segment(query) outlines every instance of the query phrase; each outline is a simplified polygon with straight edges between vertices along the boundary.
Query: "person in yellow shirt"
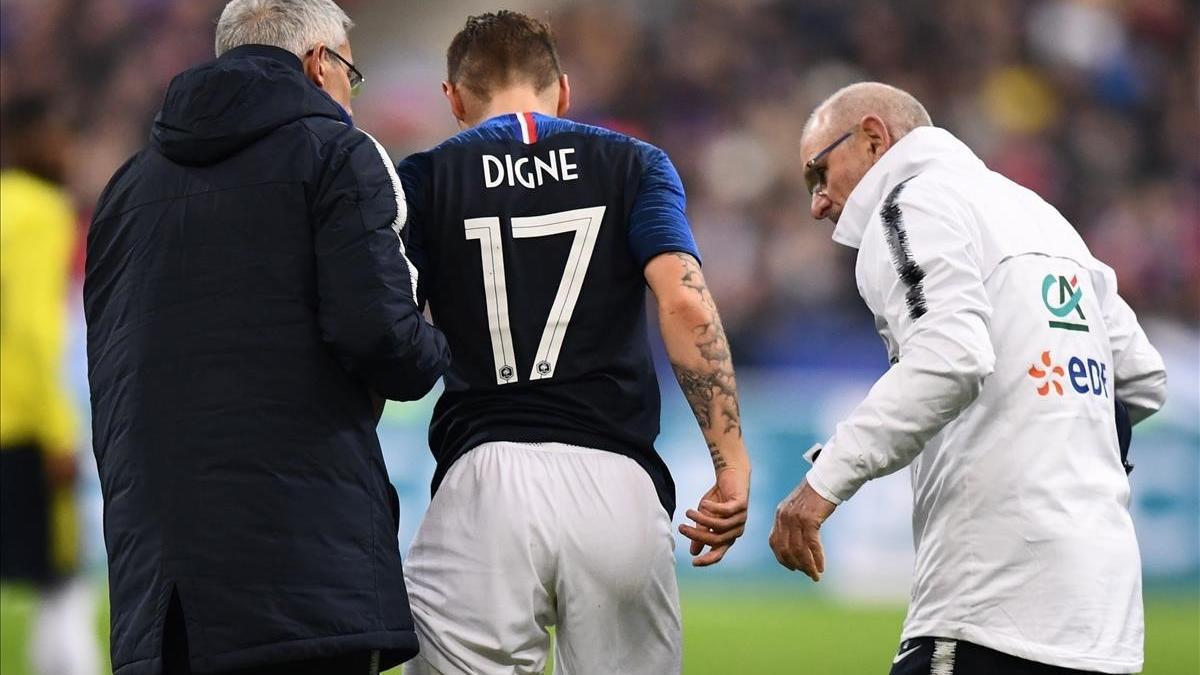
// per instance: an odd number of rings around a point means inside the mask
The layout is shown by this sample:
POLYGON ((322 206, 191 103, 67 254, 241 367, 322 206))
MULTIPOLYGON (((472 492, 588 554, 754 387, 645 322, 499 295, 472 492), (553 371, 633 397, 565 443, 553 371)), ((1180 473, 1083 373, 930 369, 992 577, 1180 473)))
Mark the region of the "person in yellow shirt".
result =
POLYGON ((75 245, 75 214, 62 182, 67 137, 65 124, 52 115, 44 99, 24 98, 6 103, 0 115, 5 168, 0 171, 0 581, 35 584, 41 597, 28 645, 36 672, 81 675, 100 672, 90 591, 82 581, 73 579, 79 567, 79 530, 74 498, 77 420, 60 376, 65 344, 69 273, 75 245))

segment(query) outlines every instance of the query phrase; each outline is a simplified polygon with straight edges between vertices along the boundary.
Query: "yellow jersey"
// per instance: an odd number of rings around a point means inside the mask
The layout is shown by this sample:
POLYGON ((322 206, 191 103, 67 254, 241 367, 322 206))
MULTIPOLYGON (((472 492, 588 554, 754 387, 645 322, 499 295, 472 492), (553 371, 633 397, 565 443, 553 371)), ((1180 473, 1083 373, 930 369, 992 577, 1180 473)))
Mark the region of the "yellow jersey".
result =
POLYGON ((17 169, 0 171, 0 447, 34 443, 51 453, 74 453, 76 424, 75 415, 62 380, 62 369, 67 327, 67 294, 75 233, 75 216, 69 198, 61 187, 17 169))

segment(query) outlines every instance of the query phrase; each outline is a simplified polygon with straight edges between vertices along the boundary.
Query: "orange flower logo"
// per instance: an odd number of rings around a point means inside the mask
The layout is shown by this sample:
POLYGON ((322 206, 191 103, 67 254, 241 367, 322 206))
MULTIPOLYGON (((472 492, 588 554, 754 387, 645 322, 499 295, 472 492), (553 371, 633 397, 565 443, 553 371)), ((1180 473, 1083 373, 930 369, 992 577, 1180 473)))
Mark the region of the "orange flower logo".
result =
POLYGON ((1029 368, 1028 372, 1031 377, 1042 381, 1036 392, 1041 396, 1048 396, 1052 385, 1057 395, 1061 396, 1065 393, 1060 379, 1065 376, 1065 371, 1061 366, 1053 365, 1049 351, 1044 351, 1041 356, 1041 364, 1045 368, 1040 368, 1036 363, 1029 368))

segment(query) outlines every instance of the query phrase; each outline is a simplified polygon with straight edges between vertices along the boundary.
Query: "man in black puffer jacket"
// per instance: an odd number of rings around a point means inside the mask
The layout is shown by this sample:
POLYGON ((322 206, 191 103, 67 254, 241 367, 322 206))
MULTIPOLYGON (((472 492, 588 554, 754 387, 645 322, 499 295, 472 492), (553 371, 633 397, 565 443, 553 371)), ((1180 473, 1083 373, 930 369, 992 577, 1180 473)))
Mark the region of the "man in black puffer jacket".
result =
POLYGON ((217 59, 176 76, 155 122, 151 144, 118 170, 99 201, 90 230, 85 289, 94 444, 102 484, 111 599, 113 667, 117 675, 198 672, 370 673, 403 661, 417 652, 397 543, 398 504, 384 466, 375 429, 378 397, 409 401, 426 394, 449 364, 443 335, 425 322, 413 300, 417 274, 406 259, 399 233, 406 216, 402 189, 384 150, 348 117, 350 92, 361 81, 345 35, 351 21, 331 0, 232 0, 217 23, 217 59))

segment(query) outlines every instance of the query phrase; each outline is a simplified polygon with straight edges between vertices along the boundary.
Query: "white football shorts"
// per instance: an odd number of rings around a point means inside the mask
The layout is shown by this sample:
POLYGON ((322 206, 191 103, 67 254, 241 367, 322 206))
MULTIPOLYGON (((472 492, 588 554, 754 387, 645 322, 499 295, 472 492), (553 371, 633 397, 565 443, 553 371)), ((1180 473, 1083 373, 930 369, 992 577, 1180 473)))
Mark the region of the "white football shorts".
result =
POLYGON ((459 459, 446 474, 413 541, 405 566, 407 586, 422 653, 404 669, 408 675, 485 675, 542 674, 550 648, 549 626, 555 626, 556 672, 571 675, 671 675, 681 670, 681 624, 670 521, 646 472, 630 458, 610 452, 556 443, 491 442, 478 446, 459 459))

